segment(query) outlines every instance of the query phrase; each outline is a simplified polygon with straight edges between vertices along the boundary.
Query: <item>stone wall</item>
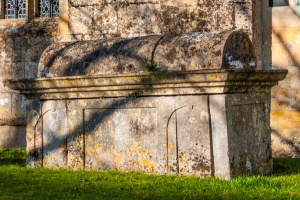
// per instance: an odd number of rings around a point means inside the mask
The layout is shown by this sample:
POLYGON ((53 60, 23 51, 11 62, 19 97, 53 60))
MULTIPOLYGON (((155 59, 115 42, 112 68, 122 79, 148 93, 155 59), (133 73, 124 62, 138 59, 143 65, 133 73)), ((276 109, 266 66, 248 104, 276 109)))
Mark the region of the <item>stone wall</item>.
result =
POLYGON ((269 7, 269 1, 263 1, 263 40, 264 62, 264 67, 271 69, 288 69, 289 72, 285 80, 272 89, 271 118, 273 156, 278 157, 300 157, 300 89, 300 70, 299 66, 300 62, 300 32, 299 34, 300 26, 300 11, 300 6, 296 6, 295 1, 289 0, 289 6, 275 7, 269 7))
MULTIPOLYGON (((239 0, 211 1, 212 0, 124 0, 120 1, 112 0, 93 0, 89 1, 85 0, 60 0, 60 18, 35 18, 34 10, 29 1, 28 8, 28 19, 15 19, 11 20, 5 19, 0 19, 0 111, 1 115, 0 122, 0 133, 6 138, 12 135, 22 135, 21 137, 25 139, 24 124, 25 126, 25 99, 15 92, 6 88, 3 83, 5 79, 14 78, 34 78, 37 74, 38 62, 42 53, 48 45, 55 43, 65 41, 102 39, 121 37, 131 37, 154 34, 185 33, 193 31, 220 31, 230 29, 243 28, 251 35, 259 61, 261 61, 261 34, 260 30, 261 8, 261 1, 239 0)), ((0 146, 8 146, 2 140, 0 146)))

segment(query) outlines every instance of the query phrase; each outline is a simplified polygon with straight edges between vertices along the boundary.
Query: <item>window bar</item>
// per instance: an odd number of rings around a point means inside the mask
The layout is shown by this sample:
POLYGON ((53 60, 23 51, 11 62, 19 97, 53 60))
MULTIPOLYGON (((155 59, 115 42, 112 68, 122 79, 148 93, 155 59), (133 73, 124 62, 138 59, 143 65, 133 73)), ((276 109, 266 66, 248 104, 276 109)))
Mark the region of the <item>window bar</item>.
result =
POLYGON ((58 17, 59 15, 59 0, 53 0, 52 3, 52 17, 58 17))
POLYGON ((7 19, 16 18, 16 11, 17 9, 16 0, 6 0, 5 3, 5 18, 7 19))
POLYGON ((42 17, 58 17, 59 15, 59 0, 40 0, 39 7, 39 16, 42 17))
POLYGON ((40 17, 50 17, 50 9, 51 11, 50 6, 50 0, 41 0, 40 3, 40 17))
POLYGON ((17 10, 18 18, 26 18, 26 0, 19 0, 17 6, 18 9, 17 10))

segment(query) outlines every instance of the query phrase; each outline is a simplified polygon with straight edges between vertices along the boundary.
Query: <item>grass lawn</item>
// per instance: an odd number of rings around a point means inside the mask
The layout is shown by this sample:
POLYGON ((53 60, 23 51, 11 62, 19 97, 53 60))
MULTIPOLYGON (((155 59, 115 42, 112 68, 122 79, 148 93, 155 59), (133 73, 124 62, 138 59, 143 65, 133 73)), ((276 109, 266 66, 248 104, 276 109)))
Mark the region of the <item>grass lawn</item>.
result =
POLYGON ((83 171, 57 170, 52 170, 40 168, 36 169, 25 168, 25 149, 0 149, 0 199, 10 200, 21 199, 92 199, 170 199, 174 200, 179 199, 300 199, 300 159, 274 159, 274 174, 266 176, 239 177, 230 181, 225 181, 212 178, 201 179, 194 177, 164 176, 152 175, 145 175, 138 173, 120 173, 115 171, 105 172, 83 171))

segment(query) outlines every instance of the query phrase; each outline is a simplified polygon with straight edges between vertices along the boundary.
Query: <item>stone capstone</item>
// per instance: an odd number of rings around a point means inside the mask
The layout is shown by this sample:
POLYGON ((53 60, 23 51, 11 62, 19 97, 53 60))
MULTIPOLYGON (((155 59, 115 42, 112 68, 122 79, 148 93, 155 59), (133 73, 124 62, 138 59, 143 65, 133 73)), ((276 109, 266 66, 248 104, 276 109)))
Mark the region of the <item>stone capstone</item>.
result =
POLYGON ((44 52, 40 60, 38 74, 41 77, 53 77, 83 75, 111 74, 134 73, 140 72, 142 68, 153 62, 163 71, 179 71, 209 69, 256 69, 256 60, 252 44, 247 34, 240 30, 229 31, 205 33, 196 32, 178 35, 156 35, 127 39, 116 39, 61 43, 50 45, 44 52))

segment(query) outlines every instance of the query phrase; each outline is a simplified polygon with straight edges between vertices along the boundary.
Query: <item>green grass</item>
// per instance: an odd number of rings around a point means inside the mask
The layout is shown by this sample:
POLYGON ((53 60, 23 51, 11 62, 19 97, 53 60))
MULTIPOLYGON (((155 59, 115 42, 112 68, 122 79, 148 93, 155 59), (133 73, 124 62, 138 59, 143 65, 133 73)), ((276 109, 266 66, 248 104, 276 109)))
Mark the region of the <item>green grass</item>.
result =
POLYGON ((0 149, 0 199, 56 199, 170 199, 174 200, 179 199, 300 199, 300 159, 274 159, 274 174, 267 176, 240 177, 229 181, 225 181, 212 178, 201 179, 194 177, 166 176, 146 175, 138 173, 120 173, 115 171, 105 172, 83 171, 57 170, 51 170, 42 168, 32 169, 24 167, 25 163, 25 150, 21 149, 0 149))

